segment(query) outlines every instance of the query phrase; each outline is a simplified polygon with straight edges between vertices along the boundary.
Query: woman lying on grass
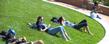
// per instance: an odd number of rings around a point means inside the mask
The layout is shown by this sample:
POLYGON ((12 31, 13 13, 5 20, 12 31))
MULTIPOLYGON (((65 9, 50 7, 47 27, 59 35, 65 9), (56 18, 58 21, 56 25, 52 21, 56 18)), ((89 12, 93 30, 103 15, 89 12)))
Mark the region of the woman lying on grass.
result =
POLYGON ((86 20, 82 20, 80 23, 76 24, 72 23, 68 21, 65 21, 64 17, 56 18, 55 17, 51 19, 52 22, 60 24, 66 26, 70 26, 68 27, 74 28, 80 31, 83 31, 79 29, 84 28, 84 31, 90 33, 88 34, 94 35, 90 32, 87 21, 86 20))
MULTIPOLYGON (((43 31, 48 33, 52 35, 56 35, 59 31, 62 36, 66 41, 71 40, 70 38, 64 29, 64 27, 63 26, 59 26, 54 28, 51 28, 49 24, 47 27, 47 25, 43 23, 43 17, 41 16, 39 16, 35 25, 35 26, 32 27, 36 27, 39 31, 43 31)), ((31 25, 30 22, 29 25, 31 25)))

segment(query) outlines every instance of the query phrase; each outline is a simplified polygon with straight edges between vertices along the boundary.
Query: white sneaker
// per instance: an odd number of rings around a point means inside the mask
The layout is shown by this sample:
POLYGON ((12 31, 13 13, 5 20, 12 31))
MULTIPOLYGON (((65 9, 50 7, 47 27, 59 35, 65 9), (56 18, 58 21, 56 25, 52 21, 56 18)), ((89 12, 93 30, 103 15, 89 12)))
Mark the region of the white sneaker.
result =
POLYGON ((69 41, 67 38, 66 41, 69 41))
POLYGON ((31 26, 33 24, 29 23, 27 24, 31 26))

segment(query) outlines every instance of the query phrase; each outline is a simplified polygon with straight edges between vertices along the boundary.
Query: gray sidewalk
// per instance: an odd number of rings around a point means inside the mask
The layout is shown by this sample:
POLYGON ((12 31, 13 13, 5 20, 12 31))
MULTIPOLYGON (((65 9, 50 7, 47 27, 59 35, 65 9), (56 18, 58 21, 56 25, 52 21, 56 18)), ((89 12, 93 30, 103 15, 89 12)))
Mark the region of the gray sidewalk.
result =
MULTIPOLYGON (((100 23, 102 26, 103 24, 103 28, 104 26, 106 33, 105 31, 105 35, 103 39, 99 42, 97 43, 100 44, 109 44, 109 17, 102 14, 97 13, 97 15, 98 15, 103 19, 93 18, 100 23)), ((54 2, 43 0, 43 1, 54 4, 67 8, 77 11, 84 14, 88 16, 90 16, 90 11, 88 10, 83 9, 75 7, 76 6, 69 5, 64 3, 58 2, 54 2), (84 12, 83 13, 83 11, 84 11, 84 12)))

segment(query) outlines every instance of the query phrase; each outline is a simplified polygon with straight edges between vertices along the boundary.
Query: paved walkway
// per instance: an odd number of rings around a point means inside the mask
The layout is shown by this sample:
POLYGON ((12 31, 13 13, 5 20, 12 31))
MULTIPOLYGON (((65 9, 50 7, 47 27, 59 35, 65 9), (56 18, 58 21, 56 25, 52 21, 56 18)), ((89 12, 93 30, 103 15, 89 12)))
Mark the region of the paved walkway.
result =
MULTIPOLYGON (((109 17, 102 14, 97 13, 97 15, 98 15, 103 19, 93 18, 100 23, 102 26, 103 24, 103 28, 104 26, 106 33, 105 31, 105 35, 103 39, 99 42, 97 43, 100 44, 109 44, 109 17)), ((58 2, 54 2, 43 0, 43 1, 54 4, 67 8, 77 11, 84 14, 88 16, 90 16, 90 11, 88 10, 83 9, 75 7, 76 6, 69 5, 64 3, 58 2), (83 11, 84 11, 84 12, 83 13, 83 11)))

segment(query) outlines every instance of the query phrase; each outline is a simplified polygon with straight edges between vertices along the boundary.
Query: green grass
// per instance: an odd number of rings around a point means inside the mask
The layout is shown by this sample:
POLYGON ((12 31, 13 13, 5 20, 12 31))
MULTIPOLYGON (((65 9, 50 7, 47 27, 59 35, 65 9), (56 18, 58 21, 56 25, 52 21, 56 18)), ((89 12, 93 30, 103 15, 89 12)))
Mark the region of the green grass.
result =
MULTIPOLYGON (((97 22, 94 20, 88 17, 83 14, 76 11, 72 10, 66 8, 51 4, 44 2, 41 0, 0 0, 0 30, 6 30, 10 28, 11 27, 13 27, 17 33, 17 37, 21 37, 23 36, 27 37, 28 41, 32 41, 42 39, 45 43, 46 44, 95 44, 100 41, 103 37, 104 36, 104 32, 105 32, 103 27, 97 22), (42 32, 35 30, 32 29, 27 26, 27 23, 31 22, 35 22, 37 18, 37 16, 44 16, 45 20, 43 21, 47 24, 51 24, 52 26, 53 27, 60 26, 54 23, 50 22, 50 19, 54 16, 64 16, 66 20, 70 20, 68 21, 79 23, 81 20, 86 19, 88 20, 88 23, 91 31, 94 35, 92 36, 87 33, 78 31, 72 28, 70 28, 66 26, 65 25, 65 29, 71 38, 72 40, 67 42, 60 37, 55 37, 48 34, 44 32, 42 32)), ((5 42, 0 39, 0 44, 5 44, 5 42)))

